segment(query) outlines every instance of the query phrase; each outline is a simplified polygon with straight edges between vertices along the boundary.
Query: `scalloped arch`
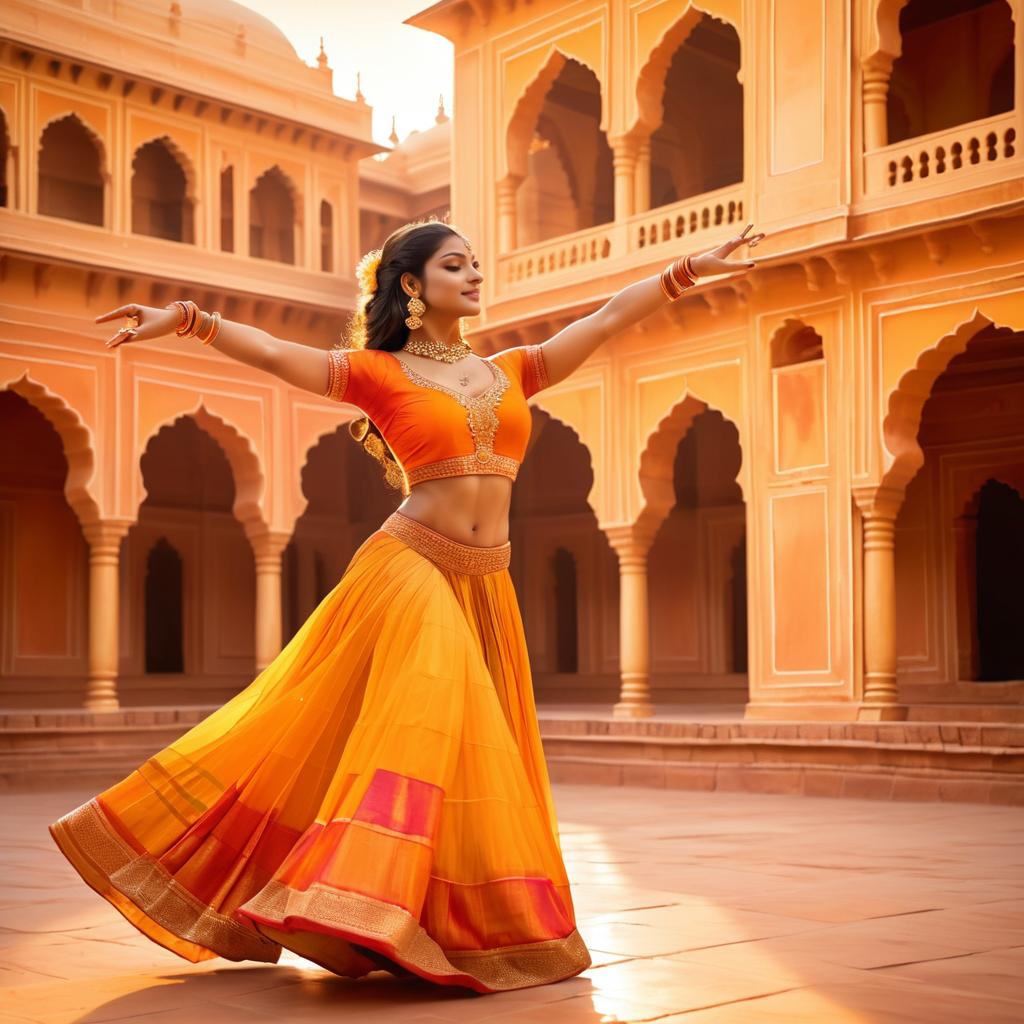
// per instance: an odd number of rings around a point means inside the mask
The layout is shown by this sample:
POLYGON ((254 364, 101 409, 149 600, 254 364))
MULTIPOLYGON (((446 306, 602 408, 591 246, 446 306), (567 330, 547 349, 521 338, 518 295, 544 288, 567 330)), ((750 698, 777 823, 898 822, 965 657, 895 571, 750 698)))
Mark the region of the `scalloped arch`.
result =
POLYGON ((676 503, 673 474, 675 456, 679 444, 689 431, 696 416, 709 409, 715 409, 736 431, 741 461, 736 480, 744 500, 747 501, 747 487, 744 480, 747 470, 741 431, 736 421, 726 411, 711 404, 698 396, 687 386, 683 395, 659 421, 646 438, 638 460, 637 477, 644 502, 634 520, 656 528, 676 503))
POLYGON ((975 306, 970 318, 959 323, 936 343, 920 353, 913 367, 904 373, 886 401, 887 410, 882 426, 883 451, 886 461, 882 482, 883 487, 902 494, 907 485, 923 464, 924 454, 918 442, 918 435, 923 409, 935 382, 954 357, 964 352, 971 341, 981 331, 991 326, 1001 333, 1014 333, 1024 328, 1024 318, 1019 326, 999 325, 975 306))
POLYGON ((823 357, 827 360, 826 341, 814 325, 799 317, 786 317, 783 322, 771 335, 768 347, 772 366, 780 365, 775 361, 779 358, 784 358, 786 348, 796 335, 805 330, 813 331, 821 343, 823 357))
MULTIPOLYGON (((531 412, 542 414, 552 422, 560 425, 570 432, 575 441, 586 453, 592 473, 592 479, 591 486, 584 498, 585 502, 598 517, 598 510, 593 500, 597 485, 597 473, 595 469, 593 454, 581 435, 571 422, 551 412, 538 401, 532 401, 530 405, 531 412)), ((533 431, 531 431, 531 437, 524 458, 528 457, 534 444, 533 431)))
POLYGON ((293 215, 297 224, 302 225, 303 206, 302 193, 298 185, 289 173, 282 168, 276 161, 265 166, 251 177, 245 193, 251 199, 253 192, 263 178, 276 171, 289 193, 293 201, 293 215))
POLYGON ((197 197, 197 174, 193 161, 168 131, 158 134, 154 134, 137 145, 132 154, 131 163, 133 181, 136 173, 134 167, 135 159, 143 148, 155 142, 163 143, 184 172, 186 180, 186 196, 190 201, 195 202, 197 197))
POLYGON ((266 486, 266 478, 258 452, 251 438, 227 417, 209 409, 205 398, 200 397, 192 407, 183 407, 171 413, 153 427, 148 435, 143 439, 134 455, 135 479, 133 515, 137 516, 145 491, 141 470, 141 457, 154 437, 164 429, 172 427, 182 417, 189 416, 220 445, 231 467, 236 489, 235 499, 232 509, 234 515, 244 526, 249 536, 266 531, 270 526, 262 504, 266 486))
MULTIPOLYGON (((902 37, 899 25, 900 12, 911 0, 873 0, 873 9, 869 18, 869 34, 863 62, 870 63, 886 58, 894 62, 902 53, 902 37)), ((1002 0, 1010 7, 1011 19, 1016 23, 1019 15, 1018 6, 1022 0, 1002 0)))
POLYGON ((593 74, 596 81, 601 102, 602 122, 606 119, 608 107, 606 93, 598 71, 588 62, 575 55, 565 54, 556 43, 551 45, 547 54, 538 71, 520 93, 512 105, 513 111, 505 131, 505 147, 506 173, 524 178, 527 172, 527 155, 530 141, 549 89, 567 63, 572 61, 586 68, 593 74))
POLYGON ((31 371, 26 370, 19 377, 0 382, 0 389, 13 391, 29 402, 45 416, 60 436, 68 466, 68 471, 64 486, 65 497, 83 526, 100 520, 102 516, 99 502, 93 490, 96 465, 95 450, 92 433, 79 414, 63 397, 32 378, 31 371))
POLYGON ((99 155, 101 177, 106 181, 110 174, 107 148, 102 136, 93 126, 89 120, 73 108, 65 112, 54 116, 47 120, 40 128, 37 138, 36 156, 38 168, 38 157, 42 150, 44 136, 50 127, 68 119, 75 120, 85 131, 96 147, 99 155))
MULTIPOLYGON (((637 116, 628 133, 650 134, 662 124, 662 109, 665 78, 676 51, 684 43, 700 20, 705 16, 733 28, 740 38, 741 66, 743 49, 741 25, 738 13, 708 10, 715 5, 706 1, 703 5, 688 4, 676 20, 667 26, 647 53, 638 73, 636 84, 637 116)), ((741 74, 737 77, 742 82, 741 74)))

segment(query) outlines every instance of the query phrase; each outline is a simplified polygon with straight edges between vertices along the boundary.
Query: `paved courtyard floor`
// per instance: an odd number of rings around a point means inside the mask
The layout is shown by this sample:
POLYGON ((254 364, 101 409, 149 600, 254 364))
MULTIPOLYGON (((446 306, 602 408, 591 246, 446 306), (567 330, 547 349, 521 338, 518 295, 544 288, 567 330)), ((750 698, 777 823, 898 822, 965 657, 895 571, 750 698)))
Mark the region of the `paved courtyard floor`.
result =
POLYGON ((481 995, 377 971, 359 980, 339 978, 286 951, 278 965, 213 961, 193 966, 146 939, 80 880, 44 830, 47 823, 93 795, 91 790, 4 794, 0 801, 0 1022, 143 1021, 149 1024, 260 1024, 265 1021, 330 1021, 434 1024, 498 1020, 503 1024, 584 1024, 655 1020, 662 1024, 919 1024, 1020 1024, 1024 1019, 1024 810, 975 804, 937 804, 556 784, 555 793, 580 932, 593 953, 594 967, 565 982, 497 995, 481 995))

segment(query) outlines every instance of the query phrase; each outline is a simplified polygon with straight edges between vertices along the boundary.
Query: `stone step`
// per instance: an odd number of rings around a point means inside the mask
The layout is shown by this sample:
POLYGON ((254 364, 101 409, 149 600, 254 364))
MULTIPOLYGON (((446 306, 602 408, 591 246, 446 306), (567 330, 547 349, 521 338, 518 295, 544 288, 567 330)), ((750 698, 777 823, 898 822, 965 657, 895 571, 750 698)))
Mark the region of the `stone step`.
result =
POLYGON ((1024 748, 1024 723, 991 723, 967 721, 917 722, 782 722, 754 720, 723 722, 706 722, 678 720, 545 717, 541 712, 539 719, 541 735, 547 737, 608 737, 663 740, 677 739, 718 743, 761 740, 782 743, 852 743, 921 746, 931 749, 944 749, 949 747, 1024 748))
POLYGON ((921 800, 944 800, 1024 805, 1024 730, 1017 727, 940 723, 701 723, 618 720, 541 720, 542 743, 552 780, 615 785, 645 785, 675 788, 742 790, 771 793, 921 800))
POLYGON ((124 778, 165 744, 123 747, 112 748, 87 747, 66 749, 50 754, 34 752, 0 753, 0 790, 15 791, 51 789, 72 786, 94 787, 97 792, 124 778))

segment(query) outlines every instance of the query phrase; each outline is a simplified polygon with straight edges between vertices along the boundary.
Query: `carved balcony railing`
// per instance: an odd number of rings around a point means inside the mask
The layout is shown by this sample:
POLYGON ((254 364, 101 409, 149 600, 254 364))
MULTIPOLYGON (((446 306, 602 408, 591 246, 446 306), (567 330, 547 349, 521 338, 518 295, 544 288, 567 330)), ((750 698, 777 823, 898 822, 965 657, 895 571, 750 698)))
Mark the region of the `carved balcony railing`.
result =
POLYGON ((634 215, 628 219, 628 243, 630 252, 671 242, 673 251, 678 250, 680 240, 693 236, 713 236, 742 222, 744 215, 746 187, 740 182, 659 208, 634 215))
POLYGON ((996 178, 1020 173, 1020 117, 1015 110, 937 132, 904 140, 865 154, 864 159, 866 193, 876 196, 926 188, 929 184, 947 185, 952 189, 964 188, 964 179, 988 167, 996 178))
POLYGON ((578 268, 608 261, 613 252, 612 237, 616 224, 606 223, 519 248, 499 258, 499 282, 507 289, 514 289, 519 285, 536 285, 555 275, 578 268))
POLYGON ((542 291, 550 280, 553 286, 597 273, 606 274, 637 265, 644 251, 664 247, 666 253, 678 254, 699 246, 705 238, 711 241, 729 235, 743 219, 746 206, 746 186, 741 182, 655 209, 635 214, 623 221, 610 222, 521 247, 498 258, 498 282, 499 298, 515 293, 542 291), (691 247, 685 239, 701 239, 691 247))

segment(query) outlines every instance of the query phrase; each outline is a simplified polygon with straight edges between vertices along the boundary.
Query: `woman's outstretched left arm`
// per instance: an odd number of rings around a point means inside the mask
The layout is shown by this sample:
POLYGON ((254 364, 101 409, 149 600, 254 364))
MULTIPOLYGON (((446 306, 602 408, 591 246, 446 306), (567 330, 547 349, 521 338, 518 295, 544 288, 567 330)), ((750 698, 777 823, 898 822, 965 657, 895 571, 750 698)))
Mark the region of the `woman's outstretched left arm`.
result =
MULTIPOLYGON (((600 308, 570 324, 541 344, 549 386, 569 376, 607 339, 648 316, 669 301, 660 284, 661 272, 628 285, 619 291, 600 308)), ((699 277, 748 270, 756 266, 752 260, 730 262, 726 257, 743 243, 752 248, 764 237, 764 233, 746 236, 753 225, 749 223, 742 233, 708 252, 692 256, 690 265, 699 277)))

